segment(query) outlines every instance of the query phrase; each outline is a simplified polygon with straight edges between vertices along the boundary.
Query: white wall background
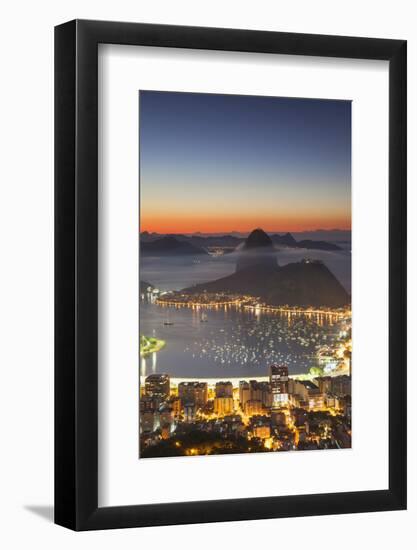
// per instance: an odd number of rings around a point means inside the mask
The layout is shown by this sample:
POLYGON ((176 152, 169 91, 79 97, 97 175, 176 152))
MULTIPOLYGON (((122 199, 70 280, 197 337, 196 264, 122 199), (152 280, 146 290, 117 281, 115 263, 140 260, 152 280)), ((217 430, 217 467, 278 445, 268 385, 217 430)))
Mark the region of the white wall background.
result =
MULTIPOLYGON (((53 67, 53 26, 76 17, 80 18, 261 29, 299 32, 401 38, 408 40, 409 138, 409 281, 417 280, 416 242, 417 230, 416 202, 417 92, 417 21, 413 1, 356 1, 298 0, 294 2, 211 0, 207 2, 180 0, 155 0, 151 2, 120 0, 40 0, 33 2, 16 0, 2 9, 1 42, 0 130, 2 154, 0 164, 0 251, 1 255, 0 284, 0 521, 0 542, 4 548, 89 548, 93 545, 103 548, 135 548, 140 545, 161 549, 165 544, 171 549, 182 548, 185 543, 208 549, 216 545, 250 548, 262 545, 314 549, 334 544, 340 550, 372 544, 375 548, 386 549, 415 540, 414 526, 417 519, 416 466, 417 462, 416 411, 413 389, 417 383, 414 353, 409 356, 409 510, 405 512, 351 515, 190 526, 182 526, 76 534, 52 524, 53 474, 53 67)), ((409 336, 412 350, 417 327, 414 311, 417 305, 416 285, 411 283, 409 291, 409 336)))

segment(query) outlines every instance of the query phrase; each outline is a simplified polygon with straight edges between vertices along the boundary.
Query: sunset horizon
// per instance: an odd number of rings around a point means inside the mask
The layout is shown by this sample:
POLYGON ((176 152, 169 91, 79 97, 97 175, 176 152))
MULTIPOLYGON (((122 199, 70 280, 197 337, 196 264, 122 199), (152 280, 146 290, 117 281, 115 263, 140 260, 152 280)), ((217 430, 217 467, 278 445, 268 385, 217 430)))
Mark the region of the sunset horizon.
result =
POLYGON ((351 227, 338 227, 334 226, 313 228, 308 226, 306 227, 298 227, 272 228, 265 225, 254 224, 240 229, 235 227, 230 229, 211 229, 203 228, 187 230, 182 228, 182 226, 177 226, 175 228, 158 228, 140 227, 140 233, 159 234, 163 235, 176 234, 182 234, 186 235, 201 234, 213 235, 218 234, 248 234, 253 230, 257 228, 263 229, 267 233, 274 234, 297 233, 309 233, 332 232, 351 232, 351 227))
POLYGON ((349 101, 244 96, 145 91, 140 93, 140 230, 159 233, 230 232, 247 232, 260 225, 267 232, 311 231, 315 228, 350 230, 351 210, 350 180, 351 176, 351 118, 349 101))

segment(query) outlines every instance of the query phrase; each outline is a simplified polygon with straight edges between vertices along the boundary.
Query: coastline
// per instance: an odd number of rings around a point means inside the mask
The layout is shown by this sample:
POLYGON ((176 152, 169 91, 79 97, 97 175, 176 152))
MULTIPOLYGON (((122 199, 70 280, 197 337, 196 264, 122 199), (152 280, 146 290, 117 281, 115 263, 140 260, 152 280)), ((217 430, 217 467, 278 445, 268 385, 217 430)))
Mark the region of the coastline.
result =
MULTIPOLYGON (((208 388, 215 388, 216 383, 226 381, 231 382, 234 388, 239 388, 239 382, 244 381, 255 380, 259 382, 269 382, 270 378, 269 375, 263 376, 251 376, 229 377, 227 375, 223 377, 174 377, 170 378, 170 383, 171 387, 175 387, 184 382, 200 382, 207 383, 208 388)), ((298 380, 309 380, 311 381, 317 377, 317 375, 313 375, 306 373, 301 373, 299 374, 292 374, 288 375, 288 378, 298 380)), ((326 376, 341 376, 347 374, 347 373, 339 371, 336 373, 327 374, 326 376)), ((147 375, 145 376, 140 376, 140 384, 144 385, 147 375)))

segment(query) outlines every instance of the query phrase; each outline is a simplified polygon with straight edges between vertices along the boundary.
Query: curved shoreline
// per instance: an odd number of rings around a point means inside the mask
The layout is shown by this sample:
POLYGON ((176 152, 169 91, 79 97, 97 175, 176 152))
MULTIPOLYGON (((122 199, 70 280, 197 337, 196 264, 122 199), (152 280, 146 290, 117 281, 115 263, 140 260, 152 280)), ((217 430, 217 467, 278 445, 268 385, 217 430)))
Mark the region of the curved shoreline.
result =
POLYGON ((217 308, 227 306, 235 306, 252 311, 258 312, 282 313, 292 315, 321 315, 331 317, 342 318, 351 316, 351 311, 349 310, 340 311, 340 310, 306 308, 281 306, 263 305, 254 305, 246 304, 243 299, 237 299, 232 301, 212 302, 192 302, 177 300, 170 300, 156 299, 155 304, 160 306, 187 307, 192 309, 197 308, 217 308))

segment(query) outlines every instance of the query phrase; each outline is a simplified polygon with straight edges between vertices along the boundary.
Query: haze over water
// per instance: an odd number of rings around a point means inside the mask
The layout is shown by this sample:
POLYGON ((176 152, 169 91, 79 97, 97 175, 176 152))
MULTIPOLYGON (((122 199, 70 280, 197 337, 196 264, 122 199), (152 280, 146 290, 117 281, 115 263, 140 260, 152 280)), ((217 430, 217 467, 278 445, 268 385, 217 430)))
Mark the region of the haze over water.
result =
MULTIPOLYGON (((161 290, 179 290, 196 284, 214 280, 233 273, 236 267, 237 253, 232 253, 217 257, 210 256, 200 257, 197 262, 188 257, 143 257, 140 262, 140 279, 152 284, 161 290)), ((323 261, 350 294, 351 288, 351 264, 350 243, 338 244, 343 250, 336 252, 299 249, 282 249, 277 254, 279 266, 300 261, 306 257, 323 261)))

